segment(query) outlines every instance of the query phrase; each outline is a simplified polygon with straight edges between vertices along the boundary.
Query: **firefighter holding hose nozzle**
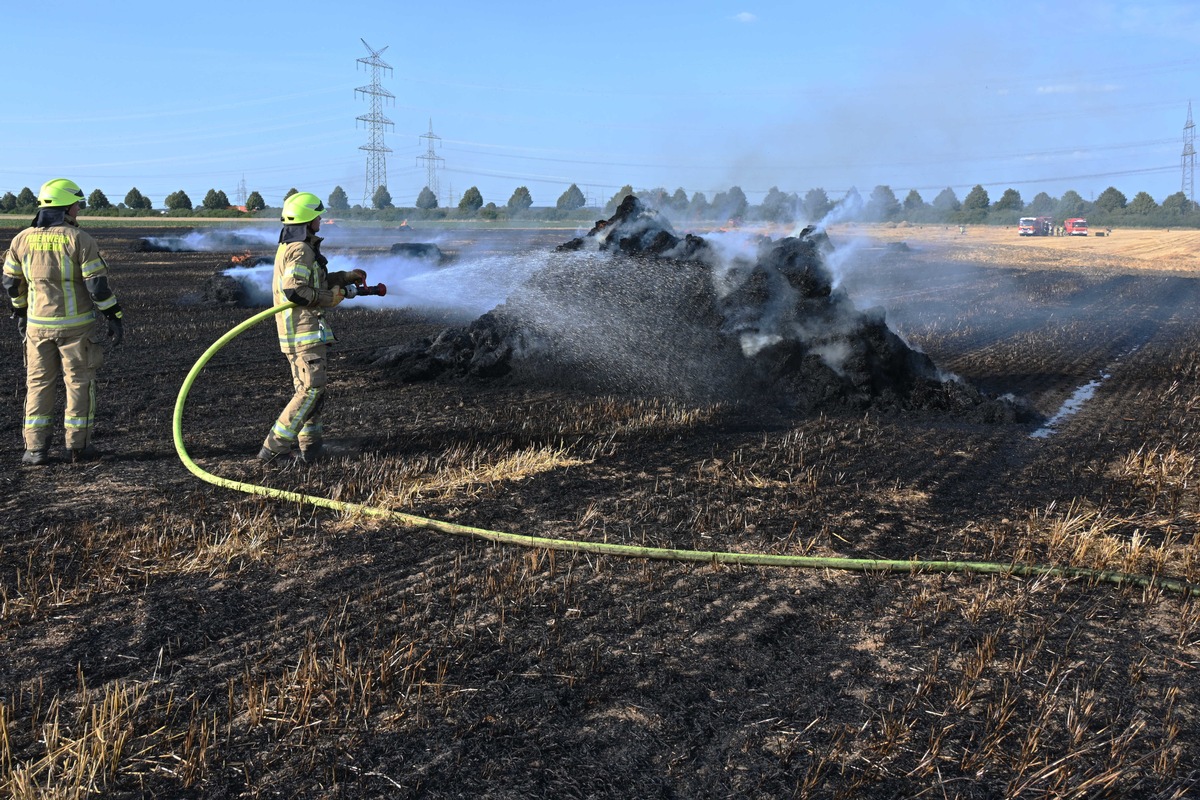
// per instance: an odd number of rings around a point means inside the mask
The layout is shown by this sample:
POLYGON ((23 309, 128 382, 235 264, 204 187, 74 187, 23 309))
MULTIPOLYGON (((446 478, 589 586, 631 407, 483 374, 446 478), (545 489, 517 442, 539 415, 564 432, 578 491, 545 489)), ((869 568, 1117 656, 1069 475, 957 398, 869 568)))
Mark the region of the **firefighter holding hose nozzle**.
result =
POLYGON ((321 413, 326 386, 327 348, 336 340, 324 317, 324 311, 340 304, 344 298, 367 294, 383 294, 383 287, 366 287, 366 272, 358 270, 327 272, 327 260, 320 252, 321 237, 317 236, 324 207, 318 196, 308 192, 297 192, 285 199, 281 217, 283 224, 276 253, 272 286, 273 304, 294 303, 294 307, 277 314, 276 321, 280 347, 290 364, 294 393, 268 434, 256 458, 269 463, 282 456, 294 455, 307 464, 318 460, 323 451, 321 413))

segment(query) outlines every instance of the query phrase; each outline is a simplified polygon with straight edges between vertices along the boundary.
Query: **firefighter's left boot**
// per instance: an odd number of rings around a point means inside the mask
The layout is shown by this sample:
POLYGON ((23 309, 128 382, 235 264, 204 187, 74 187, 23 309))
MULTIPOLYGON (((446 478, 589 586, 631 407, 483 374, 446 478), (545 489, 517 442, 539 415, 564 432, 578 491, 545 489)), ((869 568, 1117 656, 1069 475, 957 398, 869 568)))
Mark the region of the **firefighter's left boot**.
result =
POLYGON ((306 464, 312 464, 321 460, 326 452, 322 442, 317 441, 310 443, 303 443, 298 454, 299 460, 306 464))
POLYGON ((88 444, 82 448, 74 448, 70 450, 71 463, 85 463, 100 460, 102 455, 101 451, 92 445, 88 444))
POLYGON ((49 448, 45 447, 41 449, 31 450, 26 450, 22 456, 21 463, 28 466, 41 466, 49 463, 49 448))

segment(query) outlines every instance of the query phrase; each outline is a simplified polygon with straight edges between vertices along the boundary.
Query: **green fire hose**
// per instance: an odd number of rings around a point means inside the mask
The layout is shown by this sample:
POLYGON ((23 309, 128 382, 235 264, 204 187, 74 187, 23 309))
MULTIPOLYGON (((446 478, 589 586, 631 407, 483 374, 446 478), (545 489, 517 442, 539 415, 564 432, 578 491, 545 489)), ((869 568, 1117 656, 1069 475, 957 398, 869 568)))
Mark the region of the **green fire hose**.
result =
POLYGON ((531 536, 472 527, 418 516, 384 508, 323 498, 224 478, 208 472, 195 463, 187 451, 183 441, 182 422, 187 397, 198 375, 215 354, 247 329, 295 305, 284 303, 256 314, 231 329, 210 346, 194 364, 179 391, 173 415, 173 434, 177 454, 189 471, 207 483, 255 495, 319 507, 345 513, 390 520, 406 526, 533 548, 579 553, 590 553, 646 559, 869 572, 950 572, 995 574, 1024 577, 1052 577, 1156 588, 1200 597, 1200 586, 1178 579, 1076 567, 990 562, 867 559, 673 549, 531 536))

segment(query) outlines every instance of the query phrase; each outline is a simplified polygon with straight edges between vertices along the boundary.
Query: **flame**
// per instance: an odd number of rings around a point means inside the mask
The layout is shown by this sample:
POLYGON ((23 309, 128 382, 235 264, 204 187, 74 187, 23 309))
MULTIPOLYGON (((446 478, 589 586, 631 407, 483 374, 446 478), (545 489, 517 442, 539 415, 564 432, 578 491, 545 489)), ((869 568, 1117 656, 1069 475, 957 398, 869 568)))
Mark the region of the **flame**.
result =
POLYGON ((230 259, 232 264, 239 265, 249 262, 254 257, 252 253, 248 250, 239 256, 234 256, 230 259))

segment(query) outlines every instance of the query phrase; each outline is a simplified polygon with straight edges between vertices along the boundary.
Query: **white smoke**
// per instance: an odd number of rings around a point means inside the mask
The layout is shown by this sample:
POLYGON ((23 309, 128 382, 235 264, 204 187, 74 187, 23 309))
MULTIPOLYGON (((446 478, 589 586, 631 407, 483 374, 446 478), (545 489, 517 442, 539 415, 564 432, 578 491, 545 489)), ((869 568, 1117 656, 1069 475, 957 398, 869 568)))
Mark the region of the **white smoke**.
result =
POLYGON ((777 334, 766 334, 758 332, 748 332, 740 334, 739 341, 743 354, 748 358, 755 356, 762 350, 773 345, 783 341, 783 337, 777 334))
MULTIPOLYGON (((348 301, 354 307, 379 308, 409 308, 465 317, 477 316, 499 305, 534 273, 543 268, 549 256, 543 252, 520 255, 498 255, 461 259, 445 268, 425 260, 389 256, 370 258, 331 254, 327 268, 330 272, 360 269, 367 273, 367 282, 372 285, 383 283, 388 287, 386 296, 360 296, 348 301)), ((271 305, 271 284, 274 268, 269 265, 249 268, 231 267, 223 273, 237 280, 243 285, 248 304, 264 307, 271 305)))
POLYGON ((727 231, 708 234, 704 237, 716 256, 715 260, 709 260, 709 264, 712 269, 712 284, 718 299, 723 298, 740 286, 745 277, 745 273, 755 263, 757 256, 758 239, 752 234, 742 231, 727 231))
MULTIPOLYGON (((476 317, 504 302, 507 297, 514 293, 536 272, 544 267, 549 256, 545 253, 529 253, 520 255, 496 255, 462 259, 446 267, 431 266, 429 262, 398 259, 384 259, 357 266, 368 272, 368 283, 384 282, 388 287, 386 297, 361 298, 379 308, 411 308, 476 317)), ((356 267, 342 265, 342 259, 330 258, 330 269, 352 269, 356 267)))
POLYGON ((217 229, 194 230, 183 236, 167 237, 146 237, 145 241, 153 246, 176 252, 211 252, 236 250, 254 246, 275 245, 279 236, 279 226, 269 227, 245 227, 231 230, 217 229))

